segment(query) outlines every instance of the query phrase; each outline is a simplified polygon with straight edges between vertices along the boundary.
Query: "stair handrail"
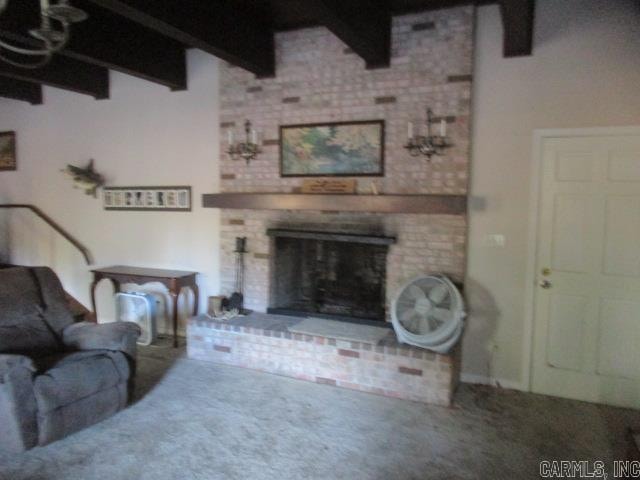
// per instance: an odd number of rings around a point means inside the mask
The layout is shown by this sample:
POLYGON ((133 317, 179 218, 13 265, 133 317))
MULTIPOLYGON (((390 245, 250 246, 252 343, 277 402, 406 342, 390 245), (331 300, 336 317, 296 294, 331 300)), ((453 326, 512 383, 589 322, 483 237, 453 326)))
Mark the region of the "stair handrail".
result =
POLYGON ((28 209, 50 226, 81 252, 88 266, 93 264, 93 257, 90 251, 81 243, 51 218, 36 206, 28 204, 0 204, 0 209, 28 209))

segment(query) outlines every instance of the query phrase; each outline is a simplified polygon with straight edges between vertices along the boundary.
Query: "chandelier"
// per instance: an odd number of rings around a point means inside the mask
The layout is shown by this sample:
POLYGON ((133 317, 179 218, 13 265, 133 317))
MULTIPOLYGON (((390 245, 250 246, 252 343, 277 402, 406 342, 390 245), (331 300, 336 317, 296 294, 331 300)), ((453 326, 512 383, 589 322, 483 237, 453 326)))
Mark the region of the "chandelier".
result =
MULTIPOLYGON (((81 22, 88 18, 86 12, 71 5, 68 0, 40 0, 40 15, 41 21, 39 27, 29 30, 29 35, 35 39, 33 48, 20 45, 12 44, 0 39, 0 60, 17 67, 33 69, 41 67, 47 64, 55 53, 63 49, 66 45, 70 36, 70 24, 81 22)), ((9 0, 0 0, 0 16, 7 7, 9 0)))
POLYGON ((427 107, 427 119, 426 123, 427 131, 425 135, 414 134, 413 123, 408 122, 408 141, 404 148, 408 150, 411 156, 417 156, 421 155, 426 156, 429 160, 434 155, 443 155, 445 148, 452 146, 446 134, 446 121, 443 117, 440 121, 440 129, 439 134, 432 134, 433 113, 431 109, 427 107))

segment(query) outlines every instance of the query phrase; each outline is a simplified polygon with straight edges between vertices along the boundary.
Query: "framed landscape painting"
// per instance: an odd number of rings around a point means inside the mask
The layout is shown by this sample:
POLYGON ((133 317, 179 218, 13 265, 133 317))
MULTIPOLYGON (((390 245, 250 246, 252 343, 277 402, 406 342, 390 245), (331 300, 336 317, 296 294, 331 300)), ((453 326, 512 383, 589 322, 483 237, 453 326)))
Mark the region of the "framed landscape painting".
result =
POLYGON ((17 170, 16 151, 15 132, 11 131, 6 132, 0 132, 0 171, 17 170))
POLYGON ((384 120, 374 121, 342 122, 332 123, 280 126, 281 177, 344 176, 384 176, 384 120))

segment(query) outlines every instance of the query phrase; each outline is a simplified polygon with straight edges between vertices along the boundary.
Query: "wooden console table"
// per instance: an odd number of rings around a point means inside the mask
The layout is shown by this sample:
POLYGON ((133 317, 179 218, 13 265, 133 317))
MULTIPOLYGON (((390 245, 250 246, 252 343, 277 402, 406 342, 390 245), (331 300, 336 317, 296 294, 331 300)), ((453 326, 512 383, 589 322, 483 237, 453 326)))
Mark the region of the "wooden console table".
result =
POLYGON ((92 270, 93 276, 93 281, 91 285, 91 298, 93 310, 97 319, 97 311, 95 297, 95 292, 97 284, 104 279, 109 279, 112 283, 116 292, 119 292, 121 284, 126 283, 132 283, 140 285, 152 282, 159 282, 166 286, 172 298, 173 302, 172 323, 173 321, 173 346, 178 347, 177 333, 178 321, 178 297, 182 288, 188 287, 194 292, 194 314, 198 314, 199 292, 196 280, 197 272, 186 271, 143 268, 127 266, 112 266, 92 270))

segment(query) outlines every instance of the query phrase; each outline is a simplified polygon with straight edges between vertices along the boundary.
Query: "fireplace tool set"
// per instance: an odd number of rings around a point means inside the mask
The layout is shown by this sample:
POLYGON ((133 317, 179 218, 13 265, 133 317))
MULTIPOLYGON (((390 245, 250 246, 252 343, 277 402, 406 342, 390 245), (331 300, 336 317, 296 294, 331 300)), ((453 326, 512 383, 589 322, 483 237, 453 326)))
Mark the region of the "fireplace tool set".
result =
POLYGON ((236 247, 234 251, 236 256, 235 273, 235 291, 228 297, 220 295, 209 297, 208 309, 207 313, 210 317, 218 319, 228 319, 249 313, 244 307, 244 298, 243 294, 244 282, 244 254, 247 253, 246 246, 246 237, 236 237, 236 247))
POLYGON ((235 287, 235 292, 232 293, 228 301, 228 309, 231 310, 237 309, 241 313, 243 312, 244 296, 243 298, 244 275, 244 255, 246 252, 246 237, 236 237, 236 247, 235 252, 236 256, 235 287))

